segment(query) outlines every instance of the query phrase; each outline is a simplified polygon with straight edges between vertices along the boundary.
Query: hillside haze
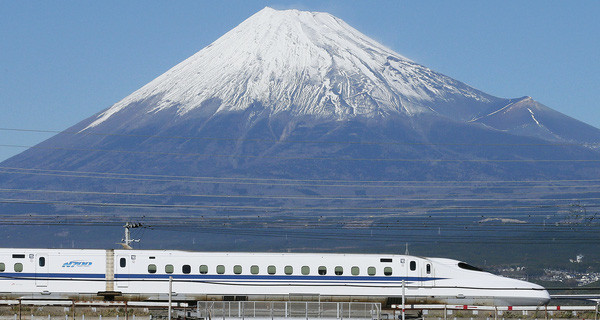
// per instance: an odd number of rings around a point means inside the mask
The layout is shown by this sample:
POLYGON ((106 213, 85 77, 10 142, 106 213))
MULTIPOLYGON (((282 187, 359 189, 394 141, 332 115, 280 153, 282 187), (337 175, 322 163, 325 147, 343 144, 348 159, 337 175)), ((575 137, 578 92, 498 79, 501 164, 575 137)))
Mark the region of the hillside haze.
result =
MULTIPOLYGON (((444 215, 443 209, 465 206, 516 207, 532 197, 523 183, 498 191, 485 183, 497 181, 535 181, 600 179, 598 170, 600 130, 548 108, 529 97, 499 99, 421 65, 381 45, 330 14, 265 8, 203 49, 107 109, 1 164, 0 187, 7 189, 3 212, 40 215, 98 213, 120 217, 148 215, 157 217, 244 216, 295 217, 316 216, 369 217, 366 226, 379 216, 421 214, 444 215), (444 182, 442 186, 414 189, 414 182, 444 182), (461 197, 470 197, 469 203, 456 201, 461 197)), ((570 188, 559 196, 567 200, 557 203, 557 213, 577 194, 570 188)), ((544 184, 533 197, 548 198, 551 187, 544 184)), ((493 213, 478 211, 478 221, 493 213)), ((115 241, 99 240, 91 245, 104 245, 115 241)), ((577 203, 589 204, 585 198, 577 203)))

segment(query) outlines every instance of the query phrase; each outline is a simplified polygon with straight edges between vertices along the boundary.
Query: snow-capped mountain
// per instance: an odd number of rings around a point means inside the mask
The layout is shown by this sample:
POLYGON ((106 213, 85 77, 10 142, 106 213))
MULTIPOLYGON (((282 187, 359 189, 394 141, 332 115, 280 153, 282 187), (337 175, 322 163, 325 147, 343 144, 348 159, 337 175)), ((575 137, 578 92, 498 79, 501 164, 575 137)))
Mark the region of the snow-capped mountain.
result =
POLYGON ((218 105, 209 111, 209 115, 235 111, 244 111, 260 103, 269 115, 287 113, 294 115, 307 115, 322 119, 345 120, 357 117, 374 118, 394 114, 412 115, 426 113, 442 114, 458 120, 469 120, 483 112, 490 106, 501 106, 503 99, 493 97, 431 70, 408 59, 369 38, 330 14, 290 10, 279 11, 266 7, 205 48, 171 69, 99 115, 87 128, 95 127, 127 108, 152 97, 152 103, 145 105, 138 116, 152 115, 172 108, 180 117, 193 110, 206 108, 207 102, 218 105), (463 108, 465 102, 479 104, 473 108, 463 108))
MULTIPOLYGON (((416 63, 369 38, 339 19, 327 13, 287 10, 279 11, 266 7, 208 46, 93 118, 83 129, 111 130, 103 127, 140 128, 167 114, 165 122, 182 121, 188 118, 207 119, 226 114, 247 112, 247 121, 255 122, 257 118, 286 118, 294 123, 300 118, 307 117, 317 121, 345 121, 355 119, 380 119, 398 116, 439 116, 463 123, 480 124, 505 132, 557 141, 582 142, 593 145, 600 140, 598 130, 588 126, 584 133, 573 133, 539 122, 547 117, 535 113, 551 111, 530 98, 508 99, 494 97, 416 63), (529 112, 512 112, 517 106, 529 112), (508 123, 499 119, 510 118, 508 123)), ((555 112, 553 118, 568 119, 563 115, 555 112)), ((572 124, 586 126, 574 120, 569 118, 572 124)))
MULTIPOLYGON (((466 209, 460 215, 478 214, 475 221, 481 221, 481 210, 507 207, 512 218, 520 218, 514 208, 525 207, 535 210, 544 201, 544 216, 563 209, 567 200, 577 198, 579 206, 595 201, 597 190, 574 188, 565 194, 553 184, 539 184, 531 196, 527 194, 528 181, 586 181, 600 178, 598 146, 600 142, 600 130, 555 111, 527 97, 515 99, 497 98, 422 66, 367 37, 330 14, 265 8, 203 49, 117 103, 28 150, 0 163, 1 212, 13 214, 69 216, 129 216, 189 217, 210 216, 258 217, 260 226, 248 227, 241 218, 233 232, 236 238, 247 228, 271 227, 269 223, 283 217, 318 215, 320 220, 344 215, 367 225, 374 220, 372 234, 406 232, 430 241, 441 235, 433 231, 424 237, 425 228, 378 230, 376 221, 393 220, 400 225, 399 214, 453 215, 446 208, 480 208, 473 211, 466 209), (488 181, 516 182, 490 187, 488 181)), ((112 246, 114 238, 106 236, 105 229, 61 227, 60 232, 48 227, 14 228, 9 225, 2 228, 0 239, 5 245, 63 245, 63 236, 89 239, 89 246, 112 246)), ((195 232, 204 247, 223 249, 222 244, 236 245, 228 234, 219 237, 195 232)), ((188 241, 189 232, 154 238, 155 246, 177 246, 188 241)), ((275 246, 268 237, 261 248, 271 250, 275 246)), ((235 218, 215 227, 225 230, 235 218)), ((456 216, 448 216, 448 225, 456 225, 456 216)), ((319 248, 332 244, 320 241, 313 244, 319 248)), ((251 250, 256 250, 256 238, 250 238, 251 250)), ((327 227, 314 232, 336 233, 327 227)), ((285 225, 285 234, 295 227, 285 225)), ((398 237, 403 244, 407 234, 398 237)))
MULTIPOLYGON (((356 203, 346 204, 342 200, 297 202, 303 196, 336 195, 337 189, 311 185, 275 187, 266 182, 243 184, 212 183, 173 179, 141 183, 144 179, 118 179, 107 174, 201 177, 244 177, 269 181, 279 179, 306 181, 325 179, 358 181, 348 193, 354 197, 391 192, 387 189, 362 188, 360 181, 423 181, 585 179, 600 177, 597 161, 600 157, 596 148, 600 142, 600 130, 566 116, 540 104, 528 97, 512 99, 494 97, 410 60, 371 39, 330 14, 265 8, 208 46, 109 108, 83 121, 39 145, 3 162, 1 166, 15 168, 11 173, 0 173, 0 187, 31 190, 43 186, 47 189, 69 190, 76 187, 92 190, 94 194, 60 193, 95 203, 115 202, 119 189, 144 195, 170 193, 175 196, 141 202, 202 204, 202 208, 218 208, 220 204, 273 205, 278 208, 319 206, 356 207, 356 203), (41 173, 18 171, 18 168, 52 170, 41 173), (100 192, 116 193, 112 198, 100 192), (176 194, 204 196, 191 197, 176 194)), ((130 197, 120 195, 123 202, 132 201, 130 197)), ((45 211, 63 210, 57 206, 45 211)), ((372 208, 381 204, 370 201, 372 208)))

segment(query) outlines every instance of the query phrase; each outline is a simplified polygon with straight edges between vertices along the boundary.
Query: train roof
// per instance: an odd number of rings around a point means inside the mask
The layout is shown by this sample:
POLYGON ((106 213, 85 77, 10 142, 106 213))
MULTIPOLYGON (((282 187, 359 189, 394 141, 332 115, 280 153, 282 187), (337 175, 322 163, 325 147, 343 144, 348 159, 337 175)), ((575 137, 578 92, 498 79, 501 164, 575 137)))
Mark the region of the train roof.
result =
POLYGON ((203 255, 245 256, 267 256, 271 257, 278 256, 316 256, 361 257, 388 258, 392 257, 397 258, 408 258, 406 257, 428 259, 430 258, 410 255, 387 253, 340 253, 318 252, 264 252, 234 251, 203 251, 181 250, 157 249, 95 249, 73 248, 0 248, 0 253, 5 252, 18 252, 29 253, 43 251, 56 253, 65 252, 76 252, 80 253, 83 251, 90 253, 104 254, 107 250, 112 250, 118 253, 124 254, 128 253, 135 254, 158 254, 181 253, 185 253, 203 255))

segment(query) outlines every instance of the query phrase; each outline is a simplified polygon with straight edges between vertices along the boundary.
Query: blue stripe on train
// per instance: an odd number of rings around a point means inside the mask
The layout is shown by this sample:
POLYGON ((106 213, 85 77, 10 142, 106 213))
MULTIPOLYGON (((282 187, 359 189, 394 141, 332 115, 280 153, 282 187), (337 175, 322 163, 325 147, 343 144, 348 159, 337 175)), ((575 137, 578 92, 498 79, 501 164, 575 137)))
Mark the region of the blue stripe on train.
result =
POLYGON ((106 274, 100 274, 66 273, 25 273, 21 272, 15 273, 6 273, 2 272, 0 275, 0 279, 5 278, 62 278, 66 278, 70 279, 74 278, 79 279, 79 278, 84 279, 104 279, 106 274))
MULTIPOLYGON (((257 282, 278 281, 317 281, 350 282, 399 282, 404 281, 408 282, 441 280, 447 278, 419 277, 364 276, 311 276, 277 275, 207 275, 177 274, 115 274, 115 279, 122 280, 146 280, 167 279, 172 276, 175 279, 190 280, 213 281, 253 281, 257 282)), ((48 279, 105 279, 105 274, 61 273, 0 273, 0 279, 5 278, 29 278, 33 279, 37 278, 48 279)))
POLYGON ((356 281, 377 282, 400 282, 404 280, 408 282, 440 280, 446 278, 421 277, 417 277, 365 276, 316 276, 272 275, 214 275, 170 274, 115 274, 115 278, 120 279, 167 279, 172 276, 175 279, 198 280, 210 280, 249 281, 268 281, 277 280, 284 281, 288 280, 297 281, 337 281, 352 282, 356 281))

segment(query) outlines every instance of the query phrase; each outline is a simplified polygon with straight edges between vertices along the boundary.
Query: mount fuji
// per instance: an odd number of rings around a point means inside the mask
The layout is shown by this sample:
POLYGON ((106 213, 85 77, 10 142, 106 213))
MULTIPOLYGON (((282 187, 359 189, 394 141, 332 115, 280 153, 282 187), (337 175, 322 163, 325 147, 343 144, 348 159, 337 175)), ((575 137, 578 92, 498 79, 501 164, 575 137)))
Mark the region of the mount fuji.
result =
MULTIPOLYGON (((331 195, 374 196, 388 191, 363 188, 360 181, 496 181, 600 178, 599 161, 600 130, 551 109, 527 97, 513 99, 494 97, 412 61, 366 36, 332 15, 324 13, 264 8, 214 42, 117 103, 30 149, 3 162, 0 187, 7 189, 82 190, 86 192, 25 194, 16 190, 12 198, 40 200, 34 205, 3 204, 7 211, 21 213, 84 212, 90 207, 68 205, 73 202, 104 203, 190 204, 217 214, 244 206, 281 208, 281 212, 293 213, 296 209, 331 205, 345 207, 340 199, 314 200, 331 195), (120 178, 132 175, 195 178, 187 181, 176 178, 147 181, 120 178), (356 181, 354 188, 341 190, 333 184, 325 186, 315 181, 356 181), (277 186, 273 181, 314 181, 310 184, 277 186), (298 195, 315 197, 301 203, 294 197, 298 195), (134 199, 132 193, 147 195, 144 200, 134 199), (238 179, 235 183, 224 184, 222 179, 238 179), (185 197, 191 194, 209 195, 204 197, 185 197), (149 194, 172 195, 151 198, 149 194), (254 179, 249 184, 239 179, 254 179)), ((97 206, 94 210, 121 213, 125 209, 97 206)), ((378 207, 379 203, 371 200, 368 207, 378 207)), ((454 193, 450 189, 443 197, 451 198, 454 193)))
POLYGON ((166 114, 168 120, 177 121, 188 118, 210 119, 224 115, 247 112, 249 119, 282 117, 292 120, 309 118, 315 121, 349 121, 359 119, 383 119, 393 117, 430 116, 441 117, 458 122, 478 124, 505 132, 551 140, 595 143, 600 141, 598 130, 563 116, 526 97, 515 99, 496 98, 418 64, 394 52, 357 31, 341 20, 329 14, 290 10, 280 11, 266 7, 208 46, 89 121, 82 131, 110 127, 140 128, 166 114), (578 126, 576 133, 554 122, 569 122, 569 126, 578 126))

